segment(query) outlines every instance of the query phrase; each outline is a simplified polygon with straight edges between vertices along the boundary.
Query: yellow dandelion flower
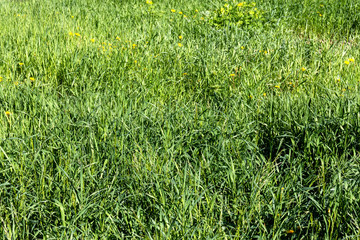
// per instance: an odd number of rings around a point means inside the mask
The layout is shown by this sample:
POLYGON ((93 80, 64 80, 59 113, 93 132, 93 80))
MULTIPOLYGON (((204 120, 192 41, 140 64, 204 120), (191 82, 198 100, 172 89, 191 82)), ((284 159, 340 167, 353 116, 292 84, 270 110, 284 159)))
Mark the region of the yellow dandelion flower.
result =
POLYGON ((307 70, 305 69, 307 68, 303 67, 301 69, 303 72, 307 70))
POLYGON ((235 77, 235 74, 233 73, 229 75, 231 76, 229 77, 235 77))
POLYGON ((3 79, 4 78, 0 76, 0 83, 3 79))
POLYGON ((119 38, 117 35, 116 40, 121 40, 120 37, 119 38))
POLYGON ((348 61, 343 62, 348 65, 349 64, 351 63, 348 61))
POLYGON ((320 14, 318 15, 321 17, 324 15, 320 14))
POLYGON ((135 49, 137 45, 135 43, 134 45, 133 43, 132 48, 135 49))
POLYGON ((184 76, 188 75, 186 74, 188 73, 183 73, 184 76))
POLYGON ((249 99, 253 99, 253 96, 251 95, 249 95, 249 99))
POLYGON ((195 12, 198 13, 198 10, 196 8, 195 12))
POLYGON ((11 114, 11 112, 7 111, 5 113, 6 116, 10 116, 11 114))
POLYGON ((279 88, 280 90, 280 86, 278 85, 273 86, 276 88, 279 88))
POLYGON ((266 93, 263 93, 263 96, 266 97, 266 93))
POLYGON ((171 12, 174 13, 177 11, 175 9, 171 9, 171 12))
POLYGON ((351 58, 347 61, 354 62, 356 60, 353 58, 351 58))
POLYGON ((244 2, 241 2, 237 4, 238 7, 242 7, 244 4, 244 2))
POLYGON ((17 81, 15 82, 14 83, 15 86, 19 85, 19 82, 17 81))
POLYGON ((294 232, 294 230, 288 230, 287 233, 289 234, 293 234, 294 232))
POLYGON ((80 37, 81 35, 79 33, 75 33, 76 36, 80 37))
POLYGON ((149 5, 153 4, 153 2, 148 0, 146 2, 146 4, 151 4, 149 5))
POLYGON ((264 53, 265 54, 269 53, 265 50, 264 53))
POLYGON ((35 78, 33 77, 31 77, 29 78, 31 82, 35 81, 35 78))
POLYGON ((137 60, 135 60, 134 62, 136 65, 137 61, 137 60))
POLYGON ((70 37, 71 36, 74 36, 74 33, 73 32, 69 32, 70 37))
POLYGON ((21 62, 17 64, 21 65, 19 66, 23 66, 25 64, 21 62))
POLYGON ((71 16, 71 18, 74 18, 74 16, 71 16))
POLYGON ((199 18, 204 21, 205 20, 204 17, 199 18))
POLYGON ((243 46, 241 46, 242 51, 244 49, 246 48, 243 46))
POLYGON ((180 35, 179 38, 181 41, 183 38, 183 36, 180 35))
POLYGON ((95 39, 90 39, 90 40, 93 44, 95 41, 95 39))
POLYGON ((184 13, 180 11, 179 13, 180 15, 184 13))
POLYGON ((183 44, 179 43, 178 42, 178 46, 181 47, 183 46, 183 44))

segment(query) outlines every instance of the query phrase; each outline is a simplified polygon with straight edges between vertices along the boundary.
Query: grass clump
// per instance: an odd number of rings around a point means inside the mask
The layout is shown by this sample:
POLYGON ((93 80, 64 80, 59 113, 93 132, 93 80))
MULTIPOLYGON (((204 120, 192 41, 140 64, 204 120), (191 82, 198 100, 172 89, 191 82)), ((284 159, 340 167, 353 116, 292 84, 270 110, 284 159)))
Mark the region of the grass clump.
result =
MULTIPOLYGON (((360 133, 359 108, 360 75, 358 37, 357 31, 344 32, 345 26, 334 27, 333 34, 320 34, 316 30, 326 26, 316 22, 306 22, 302 11, 310 11, 295 0, 256 1, 256 5, 243 3, 245 17, 259 5, 259 16, 277 21, 270 27, 264 27, 265 22, 251 17, 240 26, 234 27, 241 20, 238 2, 218 1, 210 3, 202 1, 180 2, 168 1, 116 1, 110 0, 48 1, 33 0, 21 2, 1 1, 0 6, 0 105, 0 239, 7 239, 256 239, 359 239, 360 162, 358 137, 360 133), (219 17, 219 28, 212 24, 212 16, 227 3, 230 11, 219 17)), ((344 21, 355 21, 356 17, 328 12, 327 16, 344 21)))
POLYGON ((265 19, 264 14, 266 13, 263 11, 258 9, 255 2, 248 3, 246 2, 242 2, 235 4, 231 4, 227 3, 223 6, 215 11, 214 12, 210 19, 210 24, 218 28, 226 26, 233 25, 239 27, 250 29, 256 29, 260 28, 264 25, 265 19))

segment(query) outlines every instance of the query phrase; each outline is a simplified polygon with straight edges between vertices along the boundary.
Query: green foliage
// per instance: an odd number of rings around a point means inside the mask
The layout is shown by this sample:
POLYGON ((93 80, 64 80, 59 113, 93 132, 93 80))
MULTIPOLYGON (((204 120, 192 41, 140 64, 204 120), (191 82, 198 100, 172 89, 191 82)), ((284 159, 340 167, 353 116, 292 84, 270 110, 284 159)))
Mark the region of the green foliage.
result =
POLYGON ((210 21, 209 19, 210 24, 218 28, 231 25, 244 28, 251 29, 257 29, 262 27, 265 21, 265 12, 257 8, 255 2, 248 3, 246 2, 241 2, 235 5, 227 3, 220 8, 214 11, 212 15, 210 21))
MULTIPOLYGON (((315 29, 328 28, 325 23, 304 17, 311 11, 320 18, 310 1, 288 0, 256 1, 264 11, 258 10, 260 18, 276 19, 277 24, 267 28, 265 21, 249 17, 240 27, 223 27, 237 25, 239 9, 235 2, 221 30, 208 23, 212 13, 224 1, 152 1, 84 0, 31 0, 25 1, 0 1, 0 163, 0 239, 359 239, 360 173, 360 81, 358 31, 344 31, 349 26, 338 26, 333 29, 339 41, 334 40, 331 34, 321 34, 315 29)), ((323 15, 340 22, 356 22, 357 14, 348 16, 345 11, 349 8, 338 4, 338 10, 323 3, 328 8, 323 15)), ((257 7, 252 4, 246 4, 244 16, 257 7)))
POLYGON ((351 0, 329 0, 325 1, 321 0, 311 0, 307 1, 299 0, 273 0, 271 1, 260 1, 260 4, 267 5, 269 9, 268 12, 272 18, 280 19, 291 28, 295 29, 301 33, 308 32, 310 31, 319 35, 333 38, 334 39, 342 39, 351 37, 353 35, 358 33, 360 29, 360 2, 351 0))

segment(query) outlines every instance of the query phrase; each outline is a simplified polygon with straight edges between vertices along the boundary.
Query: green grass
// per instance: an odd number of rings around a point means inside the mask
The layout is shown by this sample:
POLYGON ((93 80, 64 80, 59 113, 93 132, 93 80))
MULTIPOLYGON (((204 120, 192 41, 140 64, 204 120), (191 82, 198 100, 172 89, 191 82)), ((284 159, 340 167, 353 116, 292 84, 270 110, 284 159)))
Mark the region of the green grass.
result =
POLYGON ((360 114, 360 66, 359 33, 360 3, 348 0, 336 1, 258 0, 255 7, 263 11, 263 20, 252 20, 243 28, 230 23, 220 27, 212 24, 215 9, 219 12, 225 3, 235 6, 238 2, 226 1, 155 1, 151 5, 144 1, 88 0, 4 1, 0 3, 0 239, 304 239, 360 239, 360 114))

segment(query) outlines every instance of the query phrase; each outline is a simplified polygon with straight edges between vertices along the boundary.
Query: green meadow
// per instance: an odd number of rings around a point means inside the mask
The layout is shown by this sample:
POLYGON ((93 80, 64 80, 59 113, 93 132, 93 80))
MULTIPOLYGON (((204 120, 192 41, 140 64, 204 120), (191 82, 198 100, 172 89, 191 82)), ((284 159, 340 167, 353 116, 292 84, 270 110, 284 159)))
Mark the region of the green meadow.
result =
POLYGON ((257 0, 253 2, 186 0, 0 0, 0 239, 342 239, 360 239, 360 0, 257 0))

